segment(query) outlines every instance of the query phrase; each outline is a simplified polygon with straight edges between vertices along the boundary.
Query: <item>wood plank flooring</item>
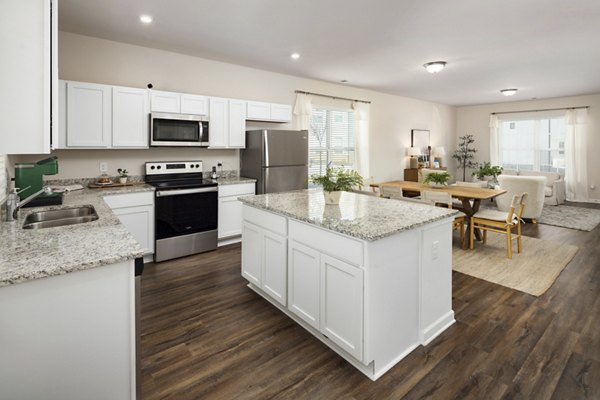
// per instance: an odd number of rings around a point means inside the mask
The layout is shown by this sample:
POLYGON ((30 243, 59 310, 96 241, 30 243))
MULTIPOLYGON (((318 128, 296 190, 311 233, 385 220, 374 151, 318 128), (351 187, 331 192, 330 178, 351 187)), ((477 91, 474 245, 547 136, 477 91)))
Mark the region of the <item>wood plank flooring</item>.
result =
POLYGON ((525 235, 580 246, 579 252, 544 296, 536 297, 458 273, 453 273, 453 304, 457 323, 426 347, 419 347, 375 383, 370 380, 266 301, 246 287, 247 282, 240 277, 240 245, 232 245, 212 252, 162 263, 147 265, 142 280, 142 349, 143 399, 436 399, 600 399, 600 229, 584 232, 544 225, 527 224, 524 230, 525 235))

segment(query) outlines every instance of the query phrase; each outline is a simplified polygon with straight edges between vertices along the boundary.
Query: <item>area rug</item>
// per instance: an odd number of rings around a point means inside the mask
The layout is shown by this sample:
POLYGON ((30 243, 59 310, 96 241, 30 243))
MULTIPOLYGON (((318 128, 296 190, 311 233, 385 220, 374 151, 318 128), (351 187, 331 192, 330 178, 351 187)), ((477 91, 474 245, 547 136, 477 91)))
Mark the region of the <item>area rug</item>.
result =
POLYGON ((544 240, 527 237, 523 237, 523 248, 521 254, 517 253, 516 239, 513 243, 513 259, 506 258, 506 236, 490 233, 486 244, 477 241, 474 250, 463 250, 457 247, 453 247, 453 270, 481 279, 530 294, 535 296, 539 296, 546 292, 578 251, 578 247, 570 245, 565 245, 544 240))
POLYGON ((539 218, 538 222, 544 224, 585 231, 592 231, 600 222, 600 209, 595 209, 579 207, 575 207, 566 205, 561 205, 557 206, 544 206, 541 217, 539 218))

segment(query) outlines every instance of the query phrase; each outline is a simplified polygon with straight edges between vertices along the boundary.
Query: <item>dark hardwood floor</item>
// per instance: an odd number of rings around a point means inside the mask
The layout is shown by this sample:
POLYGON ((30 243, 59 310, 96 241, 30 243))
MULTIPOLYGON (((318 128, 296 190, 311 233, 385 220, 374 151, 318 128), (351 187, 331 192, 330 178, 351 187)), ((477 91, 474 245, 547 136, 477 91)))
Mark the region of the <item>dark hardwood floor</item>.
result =
POLYGON ((246 287, 246 281, 240 277, 240 245, 233 245, 208 253, 147 266, 142 279, 142 347, 143 399, 496 399, 600 399, 600 229, 584 232, 551 226, 526 224, 525 235, 579 246, 580 250, 549 290, 542 296, 536 297, 455 272, 453 276, 453 304, 457 322, 427 347, 419 347, 375 383, 370 380, 266 301, 246 287))

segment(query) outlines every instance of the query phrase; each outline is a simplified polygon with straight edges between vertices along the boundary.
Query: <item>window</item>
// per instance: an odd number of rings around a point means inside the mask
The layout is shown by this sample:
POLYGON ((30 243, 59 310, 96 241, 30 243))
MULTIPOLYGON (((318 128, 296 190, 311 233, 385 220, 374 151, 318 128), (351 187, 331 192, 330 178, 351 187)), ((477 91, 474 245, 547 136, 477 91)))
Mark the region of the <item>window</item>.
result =
POLYGON ((309 175, 316 174, 324 174, 327 166, 331 163, 331 167, 341 167, 354 168, 355 160, 355 120, 353 111, 338 110, 319 108, 313 108, 310 119, 309 136, 309 175))
POLYGON ((537 171, 565 173, 565 150, 566 126, 564 117, 520 120, 505 120, 500 123, 500 145, 502 166, 506 169, 530 170, 537 171))

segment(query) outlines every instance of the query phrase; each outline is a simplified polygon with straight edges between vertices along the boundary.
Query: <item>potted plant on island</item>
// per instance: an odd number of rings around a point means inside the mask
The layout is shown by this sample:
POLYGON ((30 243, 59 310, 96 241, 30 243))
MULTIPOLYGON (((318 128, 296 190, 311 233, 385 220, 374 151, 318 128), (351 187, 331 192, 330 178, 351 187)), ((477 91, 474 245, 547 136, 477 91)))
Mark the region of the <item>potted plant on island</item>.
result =
POLYGON ((423 183, 427 184, 432 187, 442 187, 447 185, 449 180, 451 176, 447 171, 437 173, 437 172, 428 173, 423 180, 423 183))
POLYGON ((121 169, 120 167, 117 171, 119 175, 119 182, 122 184, 126 184, 128 177, 128 171, 125 169, 121 169))
POLYGON ((484 162, 477 171, 475 171, 472 175, 477 177, 478 180, 483 181, 489 181, 488 186, 495 186, 498 184, 497 177, 503 172, 503 168, 499 166, 492 166, 490 162, 484 162))
POLYGON ((335 169, 328 166, 325 175, 313 174, 310 179, 315 184, 322 186, 326 205, 327 204, 339 204, 340 197, 342 191, 349 191, 356 186, 362 185, 364 179, 355 171, 342 168, 335 169))

